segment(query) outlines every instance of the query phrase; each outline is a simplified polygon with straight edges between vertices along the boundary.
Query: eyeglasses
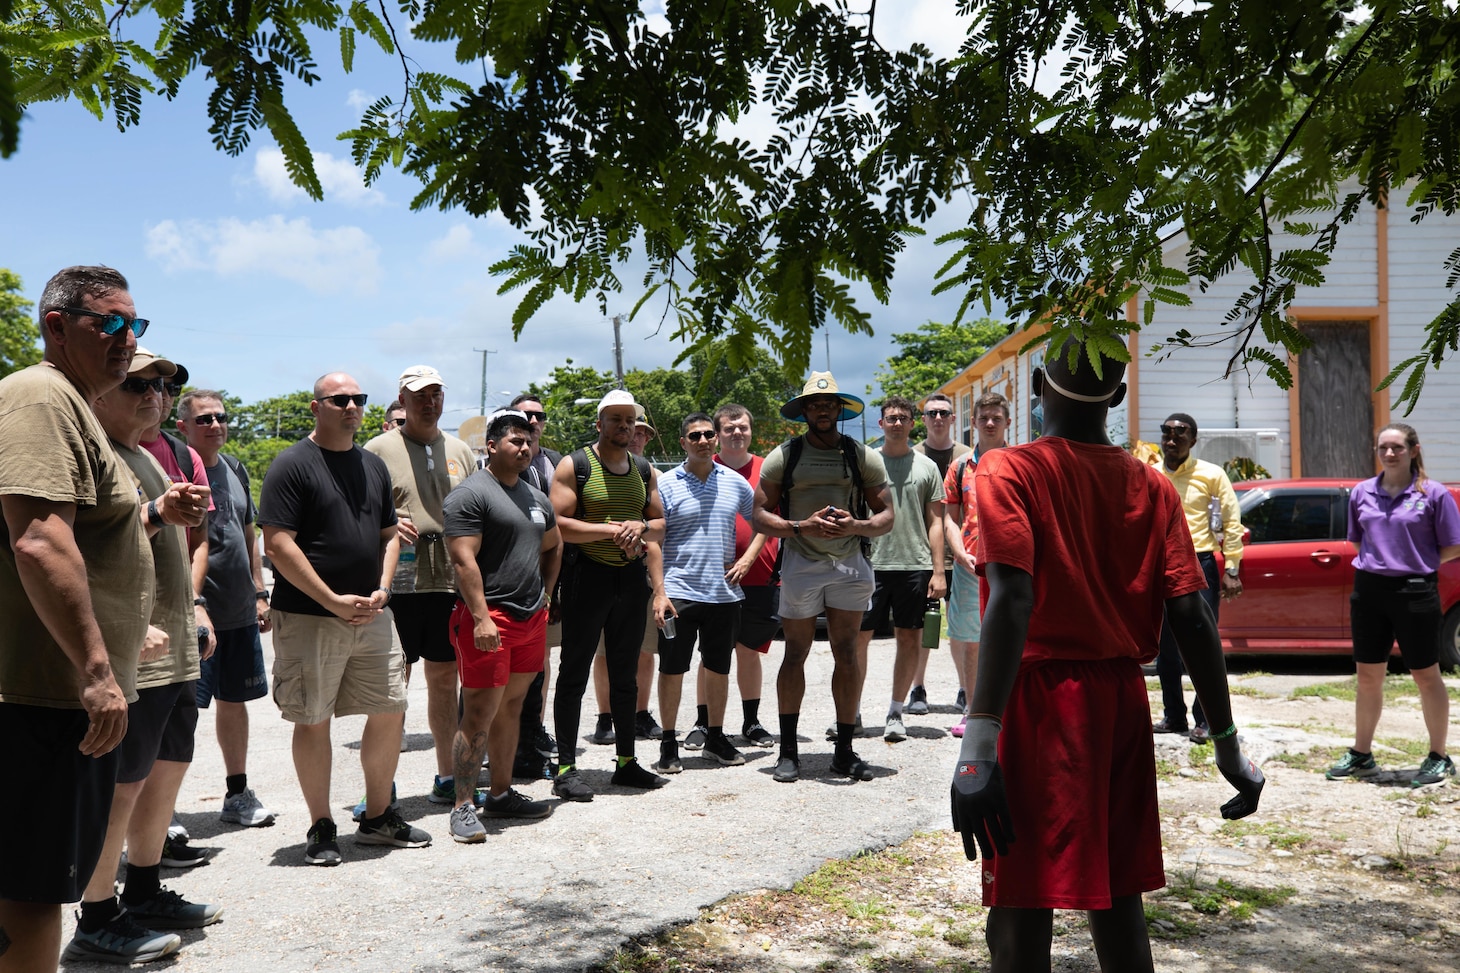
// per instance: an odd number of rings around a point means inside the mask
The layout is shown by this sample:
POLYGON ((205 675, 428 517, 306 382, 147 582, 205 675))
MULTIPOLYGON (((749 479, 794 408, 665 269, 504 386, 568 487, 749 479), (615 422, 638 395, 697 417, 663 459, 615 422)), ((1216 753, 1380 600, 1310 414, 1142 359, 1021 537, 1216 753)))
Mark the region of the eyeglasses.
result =
POLYGON ((903 424, 908 424, 912 422, 911 416, 898 414, 883 415, 881 421, 886 424, 898 425, 903 424))
POLYGON ((1192 431, 1190 427, 1185 425, 1163 425, 1159 427, 1159 431, 1162 436, 1178 437, 1186 434, 1192 431))
POLYGON ((352 403, 358 407, 364 408, 368 400, 368 395, 364 393, 357 394, 336 394, 316 397, 316 401, 323 402, 327 401, 339 408, 343 409, 352 403))
POLYGON ((139 396, 144 395, 150 390, 161 395, 165 382, 160 376, 149 379, 135 378, 128 378, 119 385, 122 391, 139 396))
POLYGON ((135 336, 140 337, 144 334, 150 324, 150 320, 139 318, 127 318, 117 313, 106 313, 80 308, 62 306, 48 308, 47 312, 56 311, 76 316, 85 316, 100 319, 99 330, 108 335, 115 335, 129 327, 135 336))
POLYGON ((685 438, 691 442, 697 442, 713 440, 716 434, 711 430, 695 430, 686 433, 685 438))
POLYGON ((427 459, 426 468, 428 472, 434 471, 434 463, 432 447, 431 445, 425 445, 424 449, 427 459))
POLYGON ((222 425, 228 424, 229 416, 225 413, 209 413, 207 414, 200 414, 192 418, 193 422, 199 426, 209 426, 215 423, 222 425))
POLYGON ((184 386, 181 383, 169 382, 164 384, 164 390, 167 395, 176 398, 182 391, 184 386))
POLYGON ((1408 446, 1403 444, 1382 444, 1376 447, 1376 452, 1381 454, 1392 453, 1402 453, 1408 450, 1408 446))
POLYGON ((523 413, 529 421, 534 421, 540 423, 545 423, 546 419, 546 413, 542 411, 533 411, 523 410, 523 413))
POLYGON ((942 419, 950 418, 952 414, 951 410, 941 409, 925 410, 924 415, 929 418, 942 419))

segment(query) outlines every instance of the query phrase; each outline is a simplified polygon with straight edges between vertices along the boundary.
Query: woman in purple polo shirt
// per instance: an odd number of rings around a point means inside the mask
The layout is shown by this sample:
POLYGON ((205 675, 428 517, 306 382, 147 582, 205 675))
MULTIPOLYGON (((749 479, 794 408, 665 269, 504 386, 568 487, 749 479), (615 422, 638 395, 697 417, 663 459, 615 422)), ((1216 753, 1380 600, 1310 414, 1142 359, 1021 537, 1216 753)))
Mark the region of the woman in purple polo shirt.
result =
POLYGON ((1423 715, 1430 738, 1430 753, 1411 782, 1414 787, 1437 783, 1456 774, 1455 765, 1445 750, 1450 701, 1438 667, 1442 615, 1436 576, 1440 564, 1460 556, 1460 511, 1448 490, 1425 475, 1417 432, 1407 424, 1393 423, 1379 431, 1376 450, 1383 473, 1355 486, 1350 495, 1347 538, 1358 546, 1351 606, 1351 627, 1357 673, 1356 724, 1355 743, 1327 773, 1328 779, 1372 776, 1380 772, 1370 750, 1383 704, 1383 682, 1392 645, 1396 640, 1420 692, 1423 715))

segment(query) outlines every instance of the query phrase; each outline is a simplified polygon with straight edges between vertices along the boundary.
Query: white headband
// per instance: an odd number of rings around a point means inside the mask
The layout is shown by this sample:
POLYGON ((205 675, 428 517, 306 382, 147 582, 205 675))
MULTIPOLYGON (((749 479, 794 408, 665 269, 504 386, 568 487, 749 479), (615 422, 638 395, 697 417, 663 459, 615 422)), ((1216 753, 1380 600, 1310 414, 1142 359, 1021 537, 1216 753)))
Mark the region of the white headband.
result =
POLYGON ((1043 374, 1046 383, 1060 394, 1065 397, 1075 401, 1090 403, 1100 403, 1108 401, 1115 394, 1115 389, 1102 395, 1096 396, 1071 392, 1061 387, 1053 378, 1048 368, 1044 368, 1043 374))

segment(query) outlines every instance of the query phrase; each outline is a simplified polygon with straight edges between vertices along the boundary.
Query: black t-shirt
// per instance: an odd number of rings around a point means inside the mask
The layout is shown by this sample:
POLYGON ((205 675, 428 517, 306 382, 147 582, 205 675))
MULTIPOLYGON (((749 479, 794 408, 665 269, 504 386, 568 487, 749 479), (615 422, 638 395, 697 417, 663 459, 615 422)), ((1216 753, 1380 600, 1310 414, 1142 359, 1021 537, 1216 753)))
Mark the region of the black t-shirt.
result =
POLYGON ((546 598, 540 570, 540 555, 544 533, 557 526, 553 508, 545 495, 522 478, 511 488, 502 484, 488 471, 479 469, 448 495, 444 503, 444 532, 447 537, 481 535, 482 543, 476 559, 482 578, 485 598, 489 605, 507 610, 512 616, 522 621, 541 608, 546 598))
MULTIPOLYGON (((382 561, 381 530, 397 523, 387 467, 381 459, 355 446, 345 451, 324 450, 308 438, 281 452, 267 472, 261 491, 258 525, 284 528, 296 532, 296 542, 323 582, 336 594, 368 595, 379 586, 382 561)), ((280 610, 311 615, 333 614, 276 572, 272 605, 280 610)))
POLYGON ((252 575, 246 529, 255 522, 256 513, 249 495, 239 478, 220 455, 213 466, 206 469, 214 507, 207 520, 209 557, 204 592, 208 602, 208 612, 216 628, 222 630, 246 627, 257 620, 256 589, 252 575))

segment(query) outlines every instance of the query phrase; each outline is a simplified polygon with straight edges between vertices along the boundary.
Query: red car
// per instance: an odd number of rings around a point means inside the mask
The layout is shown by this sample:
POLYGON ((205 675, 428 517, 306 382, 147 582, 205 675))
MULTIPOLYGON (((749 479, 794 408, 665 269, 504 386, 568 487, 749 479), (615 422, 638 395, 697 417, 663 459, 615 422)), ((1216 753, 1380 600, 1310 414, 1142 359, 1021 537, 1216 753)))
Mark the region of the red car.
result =
MULTIPOLYGON (((1349 493, 1359 479, 1296 479, 1251 481, 1234 484, 1242 513, 1245 546, 1240 575, 1244 593, 1221 606, 1219 630, 1226 653, 1350 653, 1349 596, 1352 592, 1356 546, 1346 539, 1349 493)), ((1441 651, 1441 668, 1460 667, 1460 559, 1440 566, 1439 590, 1444 616, 1441 651)), ((1446 484, 1459 503, 1460 485, 1446 484)))

